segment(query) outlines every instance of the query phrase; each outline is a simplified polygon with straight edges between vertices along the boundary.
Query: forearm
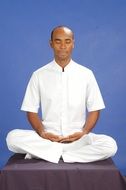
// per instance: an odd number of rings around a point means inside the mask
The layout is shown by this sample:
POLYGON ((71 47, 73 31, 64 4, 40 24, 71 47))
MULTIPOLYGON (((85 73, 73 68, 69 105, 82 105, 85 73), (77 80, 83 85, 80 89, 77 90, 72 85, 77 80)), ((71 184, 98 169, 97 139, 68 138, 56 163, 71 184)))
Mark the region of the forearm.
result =
POLYGON ((41 137, 45 139, 46 139, 56 142, 60 141, 60 140, 63 138, 59 136, 49 132, 46 132, 44 129, 44 127, 41 120, 40 119, 37 113, 29 112, 27 112, 27 116, 28 120, 30 123, 32 127, 39 135, 41 137))
POLYGON ((37 113, 29 112, 27 112, 27 116, 28 120, 30 123, 33 129, 40 135, 42 135, 40 134, 44 131, 44 127, 42 123, 42 122, 37 113))
POLYGON ((88 134, 95 126, 99 117, 100 113, 100 111, 91 111, 93 112, 89 112, 83 129, 84 134, 88 134))

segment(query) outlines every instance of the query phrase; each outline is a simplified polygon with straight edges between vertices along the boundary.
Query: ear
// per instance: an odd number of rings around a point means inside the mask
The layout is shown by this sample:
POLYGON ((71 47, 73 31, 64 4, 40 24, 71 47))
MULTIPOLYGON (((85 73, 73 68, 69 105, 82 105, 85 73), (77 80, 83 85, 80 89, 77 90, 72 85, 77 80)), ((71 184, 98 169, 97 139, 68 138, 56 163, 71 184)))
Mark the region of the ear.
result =
POLYGON ((49 42, 51 48, 53 48, 53 43, 51 39, 49 42))
POLYGON ((74 47, 75 39, 74 41, 73 39, 73 49, 74 47))

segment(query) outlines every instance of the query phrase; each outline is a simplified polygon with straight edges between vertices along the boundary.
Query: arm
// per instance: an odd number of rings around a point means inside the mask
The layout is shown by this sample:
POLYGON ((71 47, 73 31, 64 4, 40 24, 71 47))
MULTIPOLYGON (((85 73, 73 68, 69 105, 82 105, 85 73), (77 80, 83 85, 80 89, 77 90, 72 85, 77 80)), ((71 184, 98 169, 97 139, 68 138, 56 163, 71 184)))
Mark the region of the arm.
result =
POLYGON ((91 111, 93 112, 89 112, 87 117, 86 122, 83 129, 83 134, 88 134, 95 126, 98 120, 100 115, 100 111, 91 111))
POLYGON ((93 112, 89 112, 84 126, 83 129, 83 131, 81 132, 77 132, 71 135, 70 135, 62 140, 61 142, 66 142, 64 141, 71 142, 75 141, 79 139, 84 135, 89 133, 95 126, 95 124, 96 124, 100 114, 100 111, 91 111, 93 112))
POLYGON ((29 112, 27 112, 27 116, 28 120, 30 123, 32 127, 39 135, 41 137, 45 139, 49 139, 48 140, 59 142, 57 141, 61 140, 61 137, 57 135, 50 133, 49 133, 44 130, 44 126, 43 126, 42 122, 37 113, 29 112))
POLYGON ((44 131, 44 127, 37 113, 29 112, 27 112, 27 118, 33 129, 41 136, 41 133, 45 132, 44 131))

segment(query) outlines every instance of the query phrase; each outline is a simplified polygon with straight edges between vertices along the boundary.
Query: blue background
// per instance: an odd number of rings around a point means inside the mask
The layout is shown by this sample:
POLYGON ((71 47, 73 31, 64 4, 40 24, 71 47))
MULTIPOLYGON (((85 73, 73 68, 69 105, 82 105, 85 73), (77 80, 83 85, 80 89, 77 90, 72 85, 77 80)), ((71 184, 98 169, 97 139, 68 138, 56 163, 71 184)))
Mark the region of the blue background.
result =
POLYGON ((126 0, 61 0, 24 0, 20 1, 16 0, 4 1, 0 0, 0 5, 0 168, 2 168, 12 153, 7 150, 5 139, 7 133, 14 128, 32 129, 31 128, 25 117, 25 113, 20 111, 20 108, 27 83, 33 71, 52 60, 53 54, 48 42, 50 38, 50 33, 53 27, 60 25, 66 25, 73 29, 75 33, 75 48, 73 54, 73 59, 77 62, 88 67, 93 70, 102 92, 106 106, 106 110, 102 111, 101 117, 94 131, 97 133, 104 133, 110 135, 115 138, 118 144, 118 151, 116 155, 113 159, 122 174, 126 175, 126 100, 126 84, 125 86, 126 62, 126 0))

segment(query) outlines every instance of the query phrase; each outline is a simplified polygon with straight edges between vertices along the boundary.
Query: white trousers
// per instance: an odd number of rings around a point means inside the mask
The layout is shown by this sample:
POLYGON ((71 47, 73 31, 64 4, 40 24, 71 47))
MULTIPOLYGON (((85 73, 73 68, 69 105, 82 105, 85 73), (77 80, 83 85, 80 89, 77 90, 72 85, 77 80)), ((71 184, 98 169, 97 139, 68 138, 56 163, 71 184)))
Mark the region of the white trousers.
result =
POLYGON ((114 156, 117 150, 117 145, 115 141, 112 137, 104 135, 99 135, 92 133, 85 135, 78 140, 68 144, 55 142, 41 138, 35 131, 31 130, 24 130, 16 129, 9 132, 6 139, 9 150, 13 152, 18 153, 26 154, 26 158, 38 158, 46 160, 57 164, 61 156, 65 163, 66 162, 91 162, 101 160, 103 160, 112 156, 114 156))

